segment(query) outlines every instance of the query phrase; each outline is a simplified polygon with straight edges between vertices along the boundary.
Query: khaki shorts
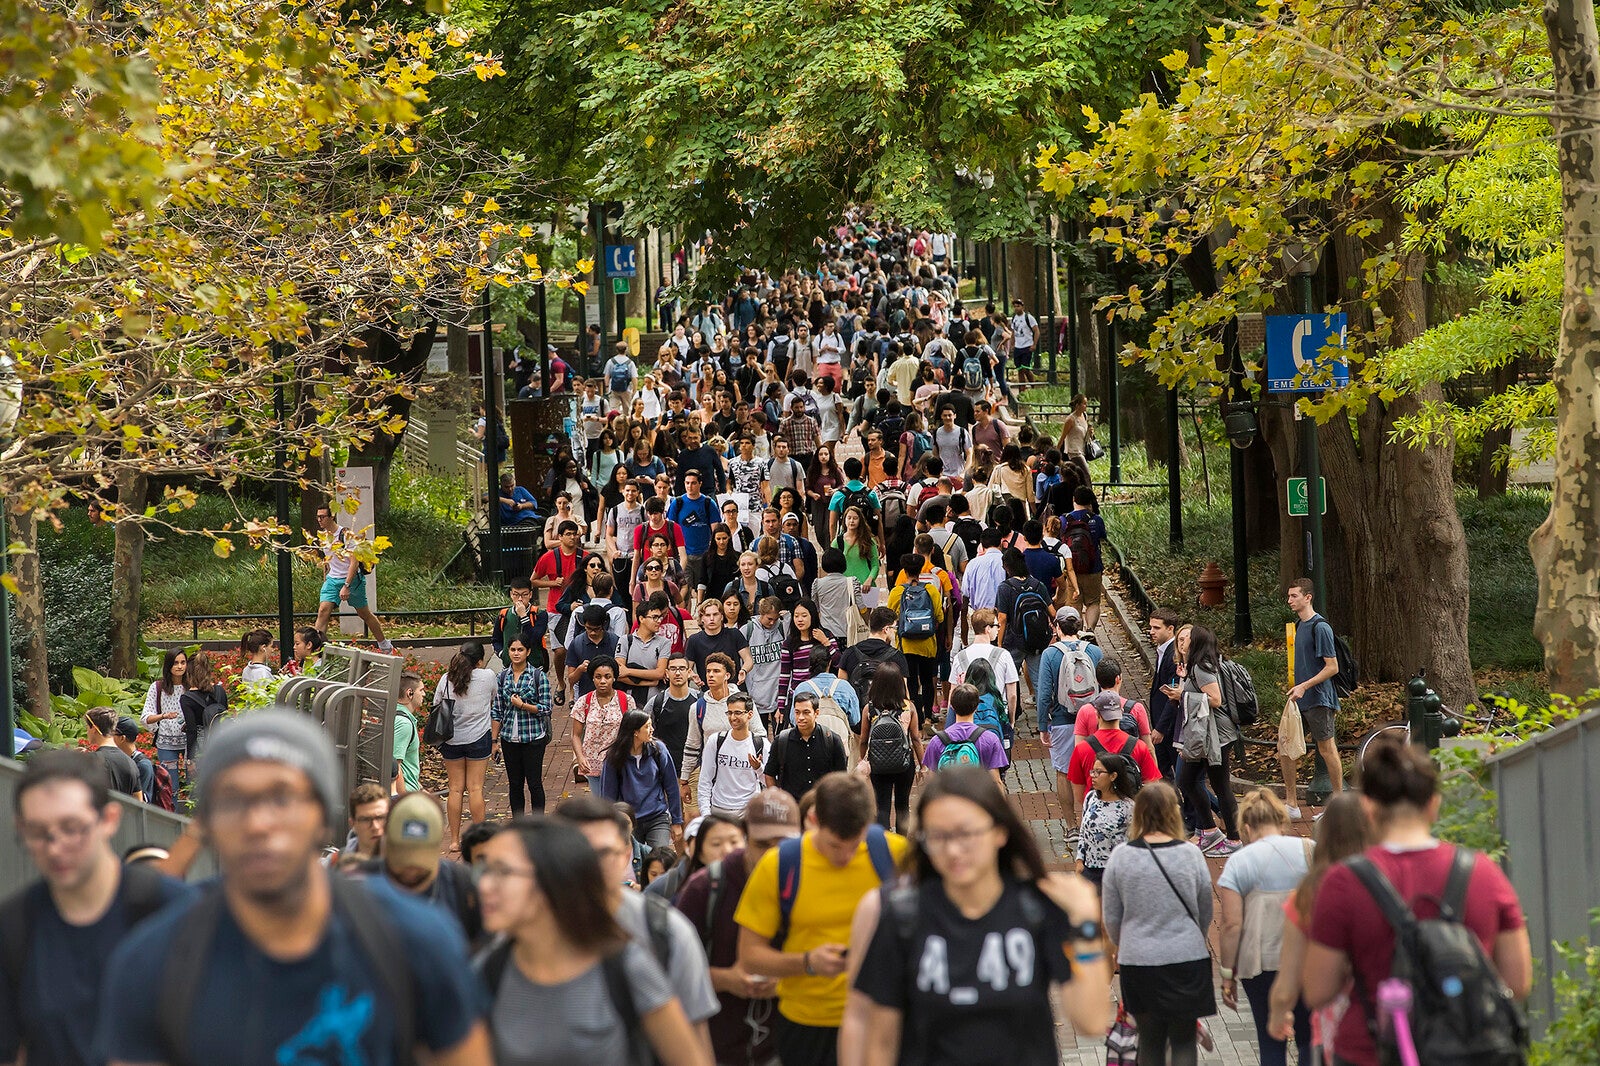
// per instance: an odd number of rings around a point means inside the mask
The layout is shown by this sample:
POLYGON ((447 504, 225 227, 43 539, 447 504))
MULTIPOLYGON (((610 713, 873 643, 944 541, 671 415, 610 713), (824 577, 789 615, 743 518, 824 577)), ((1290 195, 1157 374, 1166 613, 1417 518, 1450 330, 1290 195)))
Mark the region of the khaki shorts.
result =
POLYGON ((1084 606, 1096 606, 1101 604, 1104 586, 1103 573, 1076 574, 1080 597, 1080 603, 1084 606))
POLYGON ((697 802, 699 780, 701 769, 698 767, 691 772, 687 783, 689 787, 688 799, 684 800, 682 805, 685 825, 700 813, 697 802))

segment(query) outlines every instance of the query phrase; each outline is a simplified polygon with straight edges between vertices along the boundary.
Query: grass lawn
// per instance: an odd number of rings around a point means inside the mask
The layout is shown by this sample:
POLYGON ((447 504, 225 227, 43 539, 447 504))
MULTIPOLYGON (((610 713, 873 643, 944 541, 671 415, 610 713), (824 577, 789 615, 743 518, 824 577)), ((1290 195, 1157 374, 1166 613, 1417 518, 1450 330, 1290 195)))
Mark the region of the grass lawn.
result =
MULTIPOLYGON (((271 614, 277 610, 276 556, 240 545, 227 560, 215 555, 208 538, 154 529, 145 550, 142 610, 147 637, 188 638, 192 632, 182 616, 193 614, 271 614)), ((446 577, 434 580, 460 545, 463 520, 451 516, 461 509, 448 500, 436 500, 397 472, 391 516, 380 532, 393 542, 378 569, 380 617, 386 610, 459 608, 499 604, 503 598, 495 589, 446 577)), ((91 525, 81 511, 66 516, 65 529, 57 535, 41 529, 41 548, 47 559, 65 554, 101 562, 108 574, 113 547, 111 528, 91 525)), ((189 511, 173 516, 179 529, 217 528, 235 517, 226 498, 208 493, 189 511)), ((323 575, 318 565, 297 560, 294 565, 294 600, 298 611, 315 610, 323 575)), ((416 621, 398 623, 396 636, 465 634, 467 623, 416 621)), ((202 638, 237 640, 243 629, 239 623, 201 627, 202 638)), ((244 503, 246 513, 265 512, 268 506, 244 503)))

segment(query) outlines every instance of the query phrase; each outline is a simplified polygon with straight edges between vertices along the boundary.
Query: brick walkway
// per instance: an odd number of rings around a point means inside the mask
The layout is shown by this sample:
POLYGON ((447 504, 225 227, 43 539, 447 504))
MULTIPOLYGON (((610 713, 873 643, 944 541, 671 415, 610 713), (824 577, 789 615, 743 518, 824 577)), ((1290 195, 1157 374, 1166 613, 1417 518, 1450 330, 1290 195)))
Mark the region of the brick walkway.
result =
MULTIPOLYGON (((1048 864, 1069 869, 1073 863, 1048 755, 1034 730, 1036 717, 1030 709, 1014 743, 1013 773, 1008 780, 1014 801, 1036 837, 1048 864)), ((1258 1062, 1254 1027, 1247 1003, 1242 998, 1237 1013, 1221 1006, 1220 980, 1217 995, 1219 1014, 1208 1021, 1217 1048, 1212 1053, 1201 1052, 1200 1062, 1244 1066, 1258 1062)), ((1102 647, 1124 667, 1124 691, 1131 697, 1143 699, 1151 682, 1144 659, 1136 645, 1144 636, 1127 632, 1109 605, 1100 620, 1096 635, 1102 647)), ((549 806, 587 787, 573 783, 570 726, 564 709, 553 715, 554 738, 547 752, 544 778, 549 806)), ((1079 1035, 1064 1022, 1059 1023, 1063 1063, 1069 1066, 1104 1066, 1104 1034, 1079 1035)), ((506 785, 502 768, 491 766, 486 784, 490 818, 503 818, 507 815, 506 785)), ((1221 873, 1222 860, 1211 860, 1213 879, 1221 873)), ((1303 835, 1309 835, 1309 822, 1295 827, 1303 835)), ((1214 947, 1218 929, 1214 923, 1210 935, 1214 947)))

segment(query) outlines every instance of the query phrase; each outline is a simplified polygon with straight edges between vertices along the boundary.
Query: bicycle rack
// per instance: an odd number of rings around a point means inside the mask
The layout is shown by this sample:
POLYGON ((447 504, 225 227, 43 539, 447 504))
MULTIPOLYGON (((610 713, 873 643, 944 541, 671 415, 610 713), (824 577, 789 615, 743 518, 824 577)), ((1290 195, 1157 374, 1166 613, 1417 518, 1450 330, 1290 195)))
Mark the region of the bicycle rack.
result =
POLYGON ((404 658, 350 646, 325 645, 318 675, 290 678, 279 688, 278 703, 311 716, 326 730, 338 750, 347 790, 366 780, 386 784, 392 780, 393 729, 404 658))

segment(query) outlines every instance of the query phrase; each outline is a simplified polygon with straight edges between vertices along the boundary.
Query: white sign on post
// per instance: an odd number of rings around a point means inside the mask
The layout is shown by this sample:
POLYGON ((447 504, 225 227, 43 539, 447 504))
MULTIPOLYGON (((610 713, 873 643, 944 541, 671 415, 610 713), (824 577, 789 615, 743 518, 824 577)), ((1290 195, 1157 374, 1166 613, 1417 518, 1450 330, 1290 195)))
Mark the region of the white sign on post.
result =
MULTIPOLYGON (((350 529, 360 538, 369 541, 376 535, 373 504, 374 486, 374 474, 371 466, 339 467, 335 472, 336 480, 343 486, 339 491, 335 517, 337 524, 350 529), (356 499, 357 507, 353 515, 344 508, 347 499, 356 499)), ((360 636, 364 631, 364 624, 348 602, 341 602, 339 611, 340 631, 346 635, 360 636)), ((366 574, 366 597, 369 607, 376 613, 377 608, 376 585, 376 569, 366 574)))

